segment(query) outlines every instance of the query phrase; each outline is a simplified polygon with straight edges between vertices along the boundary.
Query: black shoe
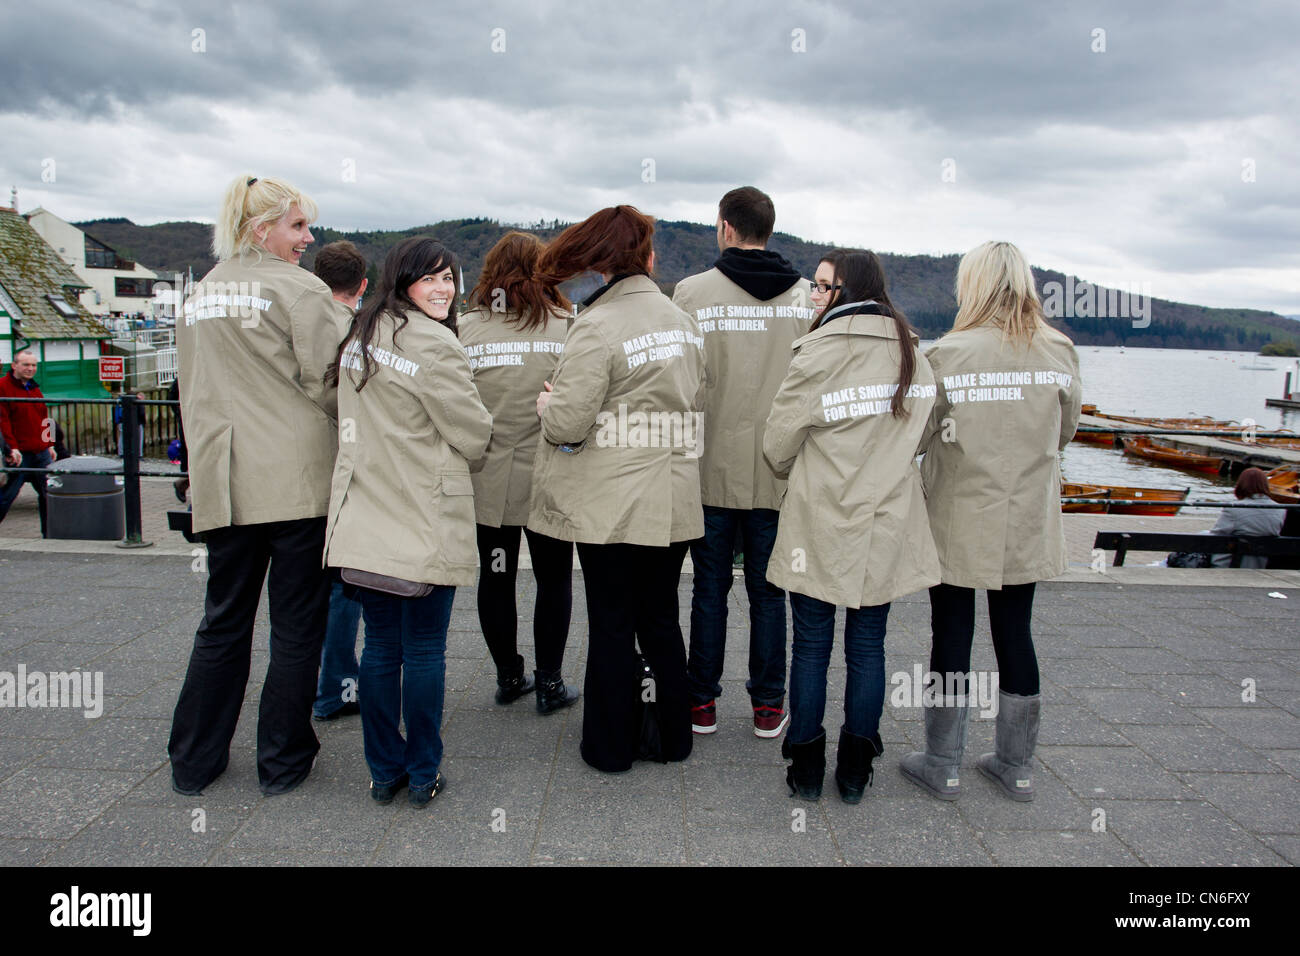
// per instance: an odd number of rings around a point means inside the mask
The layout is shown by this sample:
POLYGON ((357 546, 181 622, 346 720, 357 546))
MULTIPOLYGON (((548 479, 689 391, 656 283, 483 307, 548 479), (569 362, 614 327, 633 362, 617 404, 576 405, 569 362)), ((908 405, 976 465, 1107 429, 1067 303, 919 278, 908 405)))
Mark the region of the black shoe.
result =
POLYGON ((397 792, 408 786, 409 778, 404 772, 397 780, 388 784, 378 784, 371 780, 369 788, 371 798, 377 803, 383 805, 391 804, 397 792))
POLYGON ((871 785, 873 774, 872 761, 883 753, 883 744, 878 734, 868 738, 852 734, 842 728, 839 740, 835 778, 842 801, 848 804, 857 804, 862 798, 865 788, 871 785))
POLYGON ((782 756, 792 761, 786 780, 791 795, 810 800, 819 800, 822 793, 825 764, 825 732, 819 728, 819 735, 809 742, 798 744, 791 743, 788 736, 782 740, 782 756))
POLYGON ((345 703, 336 710, 328 714, 322 716, 313 714, 313 719, 319 721, 332 721, 347 716, 357 715, 361 713, 359 702, 354 702, 345 703))
POLYGON ((566 687, 560 671, 548 672, 537 670, 535 674, 536 682, 536 704, 538 713, 545 715, 572 705, 580 696, 577 690, 566 687))
POLYGON ((189 479, 183 478, 173 482, 173 487, 175 495, 180 503, 186 504, 186 494, 190 485, 189 479))
POLYGON ((423 809, 445 788, 445 781, 443 775, 439 772, 436 776, 435 781, 427 787, 418 788, 412 787, 409 792, 409 801, 413 807, 423 809))
POLYGON ((517 656, 514 666, 507 671, 498 671, 497 682, 498 688, 495 694, 496 704, 507 705, 534 691, 535 687, 533 678, 526 674, 524 668, 524 660, 521 656, 517 656))

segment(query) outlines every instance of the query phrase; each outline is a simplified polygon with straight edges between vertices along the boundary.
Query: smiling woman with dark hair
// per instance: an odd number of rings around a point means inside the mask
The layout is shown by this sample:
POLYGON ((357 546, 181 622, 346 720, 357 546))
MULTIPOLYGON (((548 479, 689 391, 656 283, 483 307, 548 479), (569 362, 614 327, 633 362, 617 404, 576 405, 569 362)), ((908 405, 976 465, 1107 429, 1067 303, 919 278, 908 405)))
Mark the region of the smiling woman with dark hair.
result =
POLYGON ((335 466, 326 537, 326 563, 357 589, 366 625, 359 689, 364 744, 372 799, 385 804, 408 785, 411 804, 422 808, 442 789, 440 728, 444 696, 446 634, 456 585, 473 585, 477 566, 474 536, 474 507, 468 463, 483 456, 493 424, 475 389, 464 350, 447 325, 455 323, 455 256, 431 237, 413 237, 395 246, 386 259, 376 296, 355 315, 330 374, 339 384, 339 455, 335 466), (403 738, 398 725, 404 718, 407 736, 403 738))

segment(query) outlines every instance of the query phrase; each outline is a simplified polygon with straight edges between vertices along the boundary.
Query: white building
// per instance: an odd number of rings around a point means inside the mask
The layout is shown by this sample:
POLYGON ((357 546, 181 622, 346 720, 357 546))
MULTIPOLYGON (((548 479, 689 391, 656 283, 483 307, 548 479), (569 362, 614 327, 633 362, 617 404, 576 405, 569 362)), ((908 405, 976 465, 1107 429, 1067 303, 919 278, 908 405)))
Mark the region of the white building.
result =
POLYGON ((114 249, 45 209, 38 208, 24 215, 31 225, 90 288, 81 295, 81 302, 92 314, 101 319, 116 315, 154 317, 153 285, 158 276, 152 271, 119 255, 114 249))

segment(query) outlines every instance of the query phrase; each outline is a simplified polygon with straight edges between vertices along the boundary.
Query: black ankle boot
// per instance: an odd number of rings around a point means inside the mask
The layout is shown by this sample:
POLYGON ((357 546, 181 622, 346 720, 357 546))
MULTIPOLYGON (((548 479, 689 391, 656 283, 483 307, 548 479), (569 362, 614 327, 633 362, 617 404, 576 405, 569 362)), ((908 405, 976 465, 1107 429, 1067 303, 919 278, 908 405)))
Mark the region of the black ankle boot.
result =
POLYGON ((536 680, 537 713, 545 715, 572 705, 580 697, 577 690, 566 687, 560 671, 549 672, 538 670, 534 672, 536 680))
POLYGON ((873 774, 872 761, 883 753, 883 744, 878 734, 869 738, 851 734, 842 728, 839 740, 835 778, 841 798, 847 804, 857 804, 861 800, 866 787, 871 785, 873 774))
POLYGON ((793 761, 787 772, 786 780, 791 795, 810 800, 819 800, 822 792, 825 764, 825 733, 820 727, 818 736, 809 742, 798 744, 792 744, 787 736, 782 741, 782 756, 793 761))
POLYGON ((503 705, 509 704, 533 691, 535 686, 532 678, 526 675, 524 669, 524 659, 517 655, 514 665, 505 671, 498 671, 497 681, 498 687, 495 696, 496 703, 503 705))

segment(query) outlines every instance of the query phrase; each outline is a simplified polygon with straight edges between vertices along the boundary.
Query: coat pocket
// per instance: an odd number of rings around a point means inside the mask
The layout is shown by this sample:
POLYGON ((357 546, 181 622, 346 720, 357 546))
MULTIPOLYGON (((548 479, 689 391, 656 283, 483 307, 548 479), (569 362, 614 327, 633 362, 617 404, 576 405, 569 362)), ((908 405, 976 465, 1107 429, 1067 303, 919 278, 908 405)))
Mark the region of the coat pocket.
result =
POLYGON ((475 566, 477 562, 477 548, 475 530, 475 517, 472 478, 467 474, 444 474, 439 481, 440 489, 436 532, 443 561, 450 566, 475 566))

